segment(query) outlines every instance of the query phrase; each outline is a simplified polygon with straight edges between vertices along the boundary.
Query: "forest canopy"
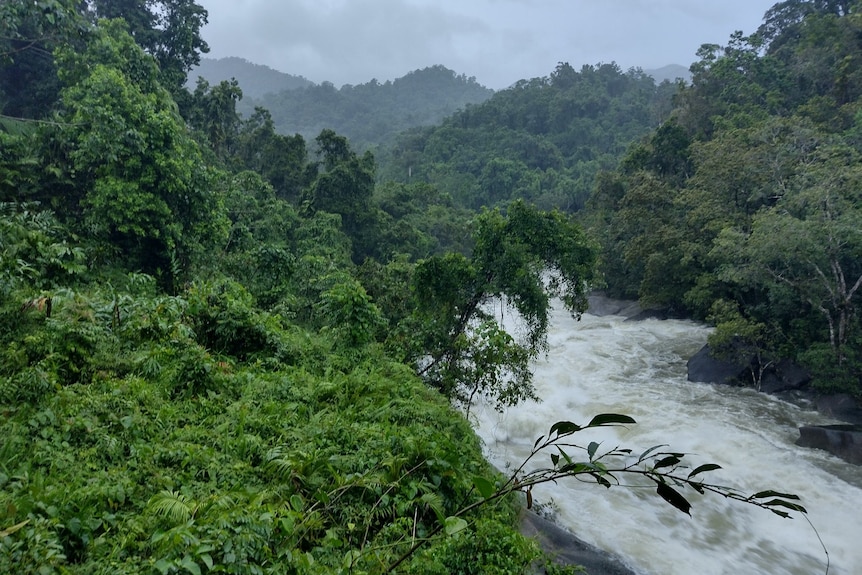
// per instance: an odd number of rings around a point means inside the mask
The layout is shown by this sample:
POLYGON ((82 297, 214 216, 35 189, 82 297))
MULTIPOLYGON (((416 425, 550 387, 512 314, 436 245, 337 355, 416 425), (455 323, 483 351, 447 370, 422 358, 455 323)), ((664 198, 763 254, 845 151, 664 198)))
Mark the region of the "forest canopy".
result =
MULTIPOLYGON (((0 413, 0 573, 321 573, 363 571, 523 573, 547 558, 514 528, 521 488, 489 468, 465 415, 480 396, 500 408, 534 396, 529 364, 545 350, 550 306, 557 299, 576 317, 585 311, 587 293, 597 287, 716 324, 715 345, 741 341, 766 355, 789 357, 811 368, 821 388, 860 392, 860 337, 857 304, 862 283, 860 221, 860 25, 856 3, 792 0, 775 5, 758 31, 700 49, 690 85, 658 83, 638 69, 624 71, 612 63, 574 67, 562 62, 547 77, 525 80, 494 94, 441 66, 418 71, 390 84, 306 87, 282 97, 292 102, 331 101, 377 141, 404 126, 404 115, 383 126, 367 121, 383 108, 403 109, 395 84, 432 101, 463 108, 433 126, 410 129, 378 149, 310 118, 314 136, 280 133, 277 112, 258 105, 242 114, 243 90, 238 80, 202 81, 187 89, 188 73, 209 49, 200 34, 208 13, 193 0, 49 1, 0 3, 0 413), (520 314, 527 328, 516 338, 486 308, 502 301, 520 314)), ((611 479, 588 449, 583 464, 556 454, 544 482, 575 474, 609 487, 611 479)), ((659 497, 686 514, 690 504, 661 477, 681 462, 677 455, 661 464, 642 455, 659 497)), ((567 421, 553 425, 546 444, 591 426, 629 424, 627 416, 606 413, 583 427, 567 421)), ((702 493, 710 486, 690 477, 681 481, 702 493)), ((786 510, 805 511, 779 498, 786 510)))

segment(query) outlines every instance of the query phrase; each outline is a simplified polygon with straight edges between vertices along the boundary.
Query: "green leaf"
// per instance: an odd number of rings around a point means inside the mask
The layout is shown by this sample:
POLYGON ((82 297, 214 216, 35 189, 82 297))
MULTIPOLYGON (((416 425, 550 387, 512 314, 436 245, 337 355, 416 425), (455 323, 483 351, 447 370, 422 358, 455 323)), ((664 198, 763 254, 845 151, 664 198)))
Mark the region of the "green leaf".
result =
POLYGON ((162 575, 166 575, 171 569, 171 563, 164 559, 159 559, 161 560, 156 561, 154 565, 153 564, 154 568, 158 570, 162 575))
POLYGON ((207 566, 207 568, 211 570, 213 566, 213 559, 208 553, 198 554, 199 559, 207 566))
POLYGON ((792 494, 787 494, 771 490, 759 492, 749 497, 749 499, 759 499, 771 497, 778 497, 787 499, 798 500, 800 499, 799 496, 792 494))
POLYGON ((594 417, 586 427, 592 427, 612 425, 618 425, 635 424, 636 422, 634 419, 626 415, 609 413, 607 414, 600 414, 594 417))
POLYGON ((550 456, 551 461, 554 467, 556 467, 558 463, 560 458, 558 454, 553 454, 553 452, 550 456))
POLYGON ((535 442, 533 447, 534 451, 539 444, 544 438, 546 436, 542 435, 535 441, 535 442))
POLYGON ((295 511, 302 511, 304 506, 302 498, 299 494, 293 494, 290 498, 290 502, 291 508, 295 511))
POLYGON ((661 482, 657 482, 657 494, 663 499, 674 507, 690 516, 690 511, 691 505, 684 497, 671 487, 665 483, 661 482))
POLYGON ((807 513, 807 510, 803 506, 785 501, 780 499, 775 499, 763 503, 763 505, 771 507, 778 506, 784 507, 795 511, 803 513, 807 513))
POLYGON ((653 468, 656 469, 663 467, 668 467, 676 465, 680 463, 680 459, 674 455, 670 455, 655 463, 653 468))
POLYGON ((599 446, 598 442, 593 441, 588 445, 587 452, 590 459, 591 460, 592 460, 599 446))
POLYGON ((574 475, 594 470, 594 466, 592 466, 586 463, 580 463, 570 462, 558 469, 559 473, 564 473, 574 475))
POLYGON ((450 516, 445 519, 444 523, 445 527, 444 527, 446 534, 450 536, 455 534, 467 528, 468 524, 464 519, 458 517, 450 516))
POLYGON ((638 462, 642 462, 649 454, 658 449, 667 445, 665 444, 661 444, 663 445, 657 445, 647 449, 639 456, 638 461, 638 462))
POLYGON ((549 432, 549 435, 552 435, 556 432, 558 436, 561 435, 567 435, 581 430, 582 428, 578 425, 568 421, 559 421, 552 425, 549 432))
POLYGON ((477 489, 484 499, 490 498, 495 492, 495 488, 494 484, 490 481, 484 478, 476 475, 473 479, 473 483, 477 489))
POLYGON ((180 563, 183 568, 187 571, 193 575, 201 575, 201 571, 199 566, 194 562, 190 556, 187 555, 183 557, 180 563))
POLYGON ((692 471, 688 476, 689 479, 701 473, 714 470, 721 469, 721 466, 713 463, 704 464, 699 466, 692 471))
POLYGON ((601 475, 594 473, 590 475, 593 476, 597 483, 609 489, 612 485, 609 480, 608 480, 604 477, 601 475))

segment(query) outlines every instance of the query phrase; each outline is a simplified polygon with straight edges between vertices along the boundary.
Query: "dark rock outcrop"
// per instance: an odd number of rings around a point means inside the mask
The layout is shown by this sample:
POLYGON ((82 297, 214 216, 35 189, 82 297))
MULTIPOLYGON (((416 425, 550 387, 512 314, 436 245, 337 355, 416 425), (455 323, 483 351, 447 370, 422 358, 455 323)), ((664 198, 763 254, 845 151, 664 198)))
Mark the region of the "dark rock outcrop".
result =
POLYGON ((530 511, 524 510, 521 517, 521 531, 525 536, 533 538, 540 544, 541 548, 552 556, 560 565, 579 565, 585 568, 588 575, 634 575, 634 572, 621 563, 618 559, 584 542, 569 532, 550 521, 530 511))
POLYGON ((606 296, 600 292, 592 292, 588 297, 588 313, 600 317, 611 315, 617 315, 630 318, 641 313, 642 309, 637 302, 613 299, 606 296))
POLYGON ((806 389, 812 378, 809 372, 797 364, 787 359, 783 359, 768 367, 763 374, 760 385, 760 391, 771 394, 806 389))
POLYGON ((687 361, 688 375, 688 380, 694 382, 733 385, 741 385, 747 376, 750 381, 750 367, 753 356, 749 358, 748 362, 727 360, 714 357, 710 354, 710 349, 709 345, 705 345, 687 361))
POLYGON ((862 426, 846 424, 840 425, 806 426, 800 427, 800 437, 795 443, 801 446, 823 449, 853 464, 862 465, 862 426))
POLYGON ((688 360, 688 381, 754 387, 765 393, 774 394, 805 389, 812 379, 806 370, 789 360, 784 359, 777 362, 762 364, 758 355, 740 346, 732 353, 732 359, 717 358, 712 356, 709 345, 706 345, 688 360))
POLYGON ((830 417, 858 426, 862 426, 862 406, 858 400, 849 394, 833 394, 816 398, 816 407, 819 412, 830 417))

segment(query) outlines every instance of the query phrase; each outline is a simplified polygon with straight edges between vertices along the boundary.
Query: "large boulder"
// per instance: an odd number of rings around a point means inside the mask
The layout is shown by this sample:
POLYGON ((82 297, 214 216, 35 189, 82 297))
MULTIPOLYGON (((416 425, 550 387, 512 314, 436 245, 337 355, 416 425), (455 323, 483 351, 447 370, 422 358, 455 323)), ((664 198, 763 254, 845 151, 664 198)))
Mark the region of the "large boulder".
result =
POLYGON ((761 379, 760 391, 771 394, 801 390, 806 388, 812 379, 811 374, 805 369, 790 360, 783 359, 769 366, 761 379))
POLYGON ((823 449, 853 464, 862 465, 862 425, 840 424, 838 425, 808 426, 799 427, 800 437, 795 443, 801 446, 823 449))
POLYGON ((638 303, 633 301, 612 299, 608 297, 601 292, 592 292, 588 297, 588 313, 600 317, 612 315, 622 316, 628 318, 639 314, 642 310, 638 303))
POLYGON ((826 395, 817 397, 816 402, 816 407, 819 412, 827 416, 855 425, 862 425, 862 406, 856 398, 849 394, 843 394, 826 395))
POLYGON ((733 361, 712 357, 709 345, 704 345, 698 352, 687 361, 688 375, 688 380, 693 382, 735 385, 741 385, 746 379, 750 380, 750 365, 754 358, 752 354, 747 361, 737 360, 733 361))
POLYGON ((757 354, 741 345, 737 346, 730 359, 713 357, 709 345, 706 345, 688 360, 688 381, 754 387, 765 393, 774 394, 805 389, 811 380, 811 376, 806 370, 789 360, 783 360, 773 363, 761 364, 761 360, 757 354))

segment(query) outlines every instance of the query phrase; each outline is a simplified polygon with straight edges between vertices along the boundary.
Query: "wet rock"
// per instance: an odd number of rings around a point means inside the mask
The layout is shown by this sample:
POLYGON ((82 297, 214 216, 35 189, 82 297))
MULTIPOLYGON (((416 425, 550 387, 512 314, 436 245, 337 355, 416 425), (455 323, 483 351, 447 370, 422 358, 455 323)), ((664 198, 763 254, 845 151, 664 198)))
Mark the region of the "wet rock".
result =
POLYGON ((608 297, 600 292, 593 292, 588 297, 588 313, 600 317, 611 315, 616 315, 629 318, 641 313, 642 309, 637 302, 613 299, 608 297))
POLYGON ((634 572, 613 556, 584 542, 569 532, 550 521, 530 511, 524 510, 521 516, 521 531, 525 536, 533 538, 539 543, 543 550, 549 553, 560 565, 579 565, 585 568, 588 575, 635 575, 634 572))
POLYGON ((862 425, 843 424, 840 425, 804 426, 799 428, 801 437, 795 443, 800 446, 823 449, 853 464, 862 465, 862 425))
POLYGON ((811 381, 810 374, 792 361, 784 359, 777 362, 761 365, 758 355, 742 346, 738 346, 732 354, 732 359, 718 358, 711 356, 710 345, 706 345, 688 360, 688 381, 754 387, 765 393, 776 394, 805 389, 811 381), (755 384, 755 374, 759 374, 759 383, 755 384))
POLYGON ((710 347, 706 345, 687 361, 688 375, 688 380, 693 382, 734 385, 741 385, 746 377, 750 378, 750 366, 754 356, 748 357, 748 362, 742 361, 733 361, 711 357, 710 352, 710 347))
POLYGON ((825 415, 858 426, 862 426, 862 406, 856 398, 849 394, 835 394, 817 397, 816 402, 817 411, 825 415))
POLYGON ((765 373, 761 381, 760 391, 771 394, 775 394, 805 389, 811 381, 811 376, 809 372, 800 366, 789 360, 783 359, 768 368, 765 373))

